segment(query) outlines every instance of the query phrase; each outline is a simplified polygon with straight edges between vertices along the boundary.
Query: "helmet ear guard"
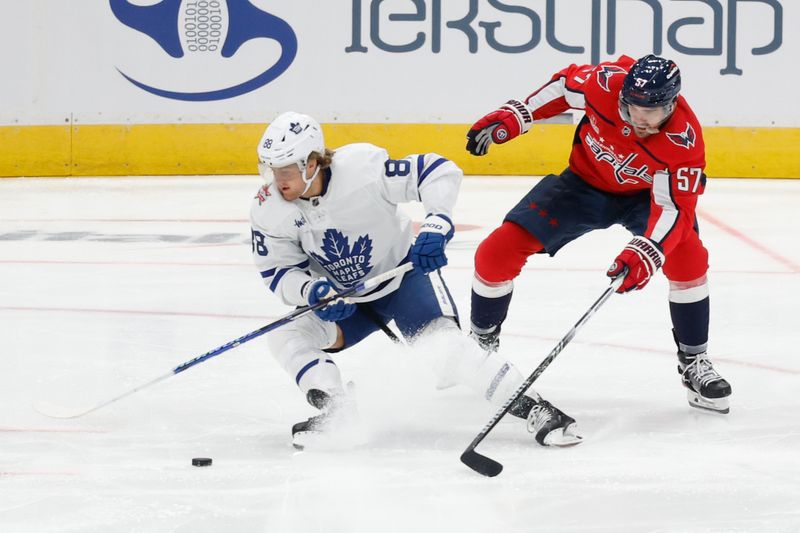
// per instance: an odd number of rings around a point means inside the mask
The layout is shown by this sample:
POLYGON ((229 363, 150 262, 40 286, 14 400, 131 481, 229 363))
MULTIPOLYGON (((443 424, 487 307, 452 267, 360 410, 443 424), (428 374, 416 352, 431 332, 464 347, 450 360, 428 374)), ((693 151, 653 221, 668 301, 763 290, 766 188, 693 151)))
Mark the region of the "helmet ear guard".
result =
POLYGON ((311 177, 305 177, 309 159, 313 153, 324 154, 325 148, 322 130, 318 122, 308 115, 294 112, 285 112, 274 119, 266 129, 259 142, 257 149, 259 160, 259 173, 264 179, 269 181, 273 179, 271 169, 284 167, 296 164, 300 171, 301 176, 306 186, 302 194, 306 193, 319 172, 319 165, 311 177))

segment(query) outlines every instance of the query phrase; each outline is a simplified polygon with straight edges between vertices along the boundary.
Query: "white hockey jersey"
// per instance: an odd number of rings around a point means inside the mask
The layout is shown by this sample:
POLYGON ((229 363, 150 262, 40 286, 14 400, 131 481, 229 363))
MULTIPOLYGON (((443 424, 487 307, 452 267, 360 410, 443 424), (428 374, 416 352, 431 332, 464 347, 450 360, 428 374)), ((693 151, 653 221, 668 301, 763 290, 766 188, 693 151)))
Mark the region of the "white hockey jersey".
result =
MULTIPOLYGON (((421 200, 428 214, 437 214, 451 217, 463 173, 454 163, 434 153, 410 155, 400 160, 391 160, 386 150, 370 144, 360 143, 343 146, 335 151, 330 168, 326 171, 327 185, 320 197, 285 201, 278 190, 272 191, 269 184, 261 187, 251 206, 252 247, 255 263, 266 286, 289 305, 306 305, 301 291, 306 282, 315 277, 326 277, 340 289, 349 287, 360 281, 392 269, 406 260, 412 241, 411 220, 397 210, 397 203, 421 200)), ((356 302, 375 300, 397 289, 401 282, 400 276, 362 296, 351 299, 356 302)))

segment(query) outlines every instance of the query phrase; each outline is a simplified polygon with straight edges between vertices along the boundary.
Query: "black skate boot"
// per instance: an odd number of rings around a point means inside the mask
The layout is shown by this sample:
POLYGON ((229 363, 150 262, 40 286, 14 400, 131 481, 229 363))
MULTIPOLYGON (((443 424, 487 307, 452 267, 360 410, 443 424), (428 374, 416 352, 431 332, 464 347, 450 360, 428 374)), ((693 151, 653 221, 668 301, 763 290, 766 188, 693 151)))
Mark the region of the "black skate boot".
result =
POLYGON ((294 424, 292 428, 293 446, 299 450, 303 450, 310 441, 319 440, 320 436, 335 429, 339 429, 353 423, 355 418, 355 408, 346 398, 344 394, 332 395, 317 389, 310 389, 307 394, 307 401, 322 412, 304 421, 294 424))
POLYGON ((513 411, 526 408, 520 402, 528 403, 530 408, 527 418, 527 425, 528 431, 534 434, 537 442, 543 446, 557 446, 561 447, 579 444, 582 440, 582 436, 578 434, 578 429, 575 420, 567 415, 544 399, 535 400, 524 395, 510 411, 513 415, 520 416, 513 411))
POLYGON ((475 340, 484 351, 488 353, 493 353, 499 351, 499 342, 500 326, 497 326, 493 331, 482 333, 477 332, 472 328, 469 334, 469 337, 475 340))
POLYGON ((355 389, 351 381, 347 386, 347 392, 341 391, 335 395, 316 389, 309 390, 306 398, 310 404, 319 409, 321 413, 292 426, 292 446, 299 450, 305 449, 307 445, 316 445, 326 448, 346 448, 359 444, 363 437, 358 430, 358 412, 353 398, 355 389))
POLYGON ((729 413, 729 397, 732 392, 731 386, 713 367, 705 352, 700 354, 688 354, 678 350, 679 363, 678 372, 682 377, 682 383, 688 389, 687 397, 690 405, 695 407, 725 414, 729 413))

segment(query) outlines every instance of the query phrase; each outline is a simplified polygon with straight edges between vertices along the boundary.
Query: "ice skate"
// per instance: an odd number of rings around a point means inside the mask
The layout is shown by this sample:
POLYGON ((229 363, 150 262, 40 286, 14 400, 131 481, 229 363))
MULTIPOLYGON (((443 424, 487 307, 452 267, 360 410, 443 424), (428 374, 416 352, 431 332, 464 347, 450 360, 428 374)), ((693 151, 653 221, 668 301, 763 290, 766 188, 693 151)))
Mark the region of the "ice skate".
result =
POLYGON ((488 353, 493 353, 499 351, 499 341, 500 327, 498 326, 494 331, 483 333, 479 333, 474 330, 470 330, 469 337, 476 341, 484 351, 488 353))
POLYGON ((537 442, 543 446, 572 446, 578 444, 582 441, 582 436, 578 434, 576 421, 545 400, 539 399, 532 407, 527 418, 527 425, 528 431, 534 434, 537 442))
POLYGON ((682 383, 688 389, 687 397, 690 405, 695 407, 725 414, 729 413, 729 397, 732 392, 731 386, 715 369, 705 353, 694 355, 678 351, 679 362, 678 372, 682 377, 682 383))
POLYGON ((322 412, 292 426, 292 445, 298 450, 303 450, 309 447, 348 447, 355 443, 354 430, 356 426, 358 417, 354 403, 343 394, 332 396, 325 392, 312 388, 307 395, 308 402, 322 412))

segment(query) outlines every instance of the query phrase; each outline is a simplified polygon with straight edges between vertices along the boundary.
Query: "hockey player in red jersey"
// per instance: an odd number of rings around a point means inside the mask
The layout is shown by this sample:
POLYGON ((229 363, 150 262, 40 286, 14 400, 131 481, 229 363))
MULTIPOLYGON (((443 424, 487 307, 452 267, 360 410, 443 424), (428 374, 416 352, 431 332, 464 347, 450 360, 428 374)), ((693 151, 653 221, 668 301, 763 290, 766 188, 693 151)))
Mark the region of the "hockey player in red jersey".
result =
POLYGON ((510 304, 514 281, 530 255, 540 253, 555 254, 562 246, 588 232, 622 223, 634 236, 609 267, 608 277, 625 276, 618 293, 642 289, 661 267, 669 282, 669 305, 678 356, 678 368, 691 405, 727 414, 731 386, 713 367, 707 355, 709 312, 709 294, 707 282, 708 253, 699 237, 695 206, 706 185, 704 144, 700 124, 681 93, 681 75, 675 62, 649 54, 637 61, 627 56, 597 65, 570 66, 555 74, 548 83, 521 101, 511 100, 477 121, 468 132, 467 150, 475 156, 485 155, 491 143, 504 143, 528 131, 534 121, 551 117, 572 108, 585 112, 576 129, 568 168, 559 175, 546 175, 506 216, 502 224, 480 244, 476 253, 471 316, 471 333, 488 349, 498 349, 500 330, 510 304))

